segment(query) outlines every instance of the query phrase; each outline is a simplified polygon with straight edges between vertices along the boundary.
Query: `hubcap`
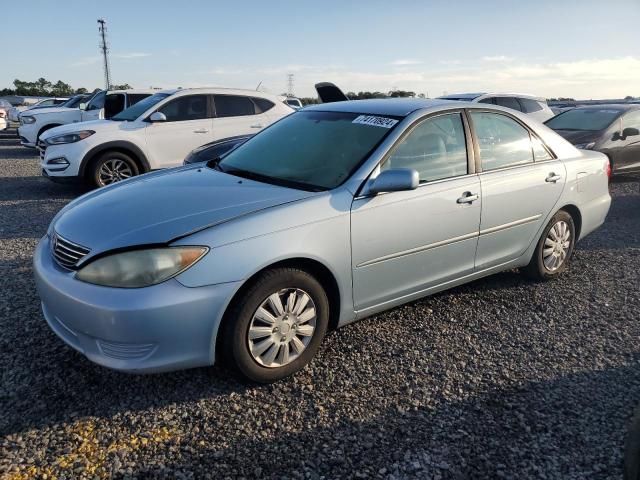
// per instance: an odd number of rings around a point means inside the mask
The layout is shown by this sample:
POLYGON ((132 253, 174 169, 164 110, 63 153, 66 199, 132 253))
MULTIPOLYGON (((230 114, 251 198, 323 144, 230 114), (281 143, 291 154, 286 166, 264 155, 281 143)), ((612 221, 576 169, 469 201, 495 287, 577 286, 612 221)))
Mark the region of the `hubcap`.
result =
POLYGON ((295 288, 288 288, 273 293, 263 301, 254 314, 249 327, 247 340, 250 352, 254 360, 262 366, 271 368, 284 366, 295 360, 306 348, 312 339, 316 326, 316 308, 312 299, 305 291, 295 288))
POLYGON ((564 221, 559 221, 550 229, 545 240, 543 251, 543 262, 547 270, 554 272, 563 265, 567 257, 571 243, 571 232, 568 224, 564 221))
POLYGON ((119 159, 110 159, 103 163, 99 171, 99 180, 102 185, 106 185, 130 178, 133 174, 132 169, 128 163, 119 159))

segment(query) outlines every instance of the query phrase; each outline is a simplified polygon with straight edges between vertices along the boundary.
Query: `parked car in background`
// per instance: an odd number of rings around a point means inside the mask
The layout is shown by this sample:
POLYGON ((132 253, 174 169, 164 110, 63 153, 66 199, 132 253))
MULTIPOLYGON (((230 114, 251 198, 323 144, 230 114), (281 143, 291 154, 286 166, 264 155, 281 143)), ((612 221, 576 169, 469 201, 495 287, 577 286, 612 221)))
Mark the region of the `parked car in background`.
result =
POLYGON ((191 151, 184 161, 184 165, 206 162, 219 159, 224 155, 249 139, 253 135, 240 135, 211 142, 195 149, 191 151))
POLYGON ((25 111, 35 109, 53 107, 57 106, 61 106, 69 100, 69 97, 56 97, 54 98, 49 98, 43 99, 39 101, 32 105, 28 105, 18 106, 12 107, 9 113, 9 120, 13 122, 19 122, 19 114, 25 111))
POLYGON ((5 130, 8 126, 8 113, 12 106, 7 100, 0 99, 0 131, 5 130))
POLYGON ((542 123, 555 115, 548 105, 545 98, 523 94, 501 93, 465 93, 463 94, 456 94, 446 95, 438 98, 443 99, 461 101, 468 101, 476 103, 492 104, 508 108, 528 114, 542 123))
POLYGON ((301 102, 298 98, 292 97, 286 97, 284 101, 287 105, 297 110, 303 108, 303 106, 301 102))
MULTIPOLYGON (((519 267, 535 279, 555 279, 567 269, 576 243, 604 223, 610 204, 606 157, 598 152, 580 151, 545 126, 520 113, 492 105, 420 99, 385 99, 338 102, 308 107, 284 118, 229 152, 220 162, 194 165, 148 175, 89 193, 60 210, 36 249, 33 268, 46 322, 61 339, 97 364, 124 371, 153 372, 209 365, 223 358, 251 381, 271 382, 292 374, 311 361, 329 327, 337 327, 416 299, 500 271, 519 267)), ((149 109, 122 114, 132 122, 112 123, 122 130, 146 131, 146 139, 166 138, 154 148, 165 149, 200 126, 188 123, 205 108, 213 117, 207 127, 214 130, 222 112, 254 116, 236 100, 218 101, 221 90, 190 90, 145 100, 149 109), (180 132, 153 129, 168 125, 171 119, 186 122, 180 132)), ((227 95, 254 99, 258 92, 232 92, 227 95)))
POLYGON ((574 106, 551 106, 549 107, 554 114, 555 115, 559 115, 559 114, 572 109, 576 107, 574 106))
POLYGON ((547 121, 546 125, 554 130, 578 148, 602 152, 609 158, 612 174, 635 174, 640 173, 640 105, 628 104, 613 104, 607 105, 580 106, 563 113, 547 121))
POLYGON ((294 111, 274 95, 261 92, 220 88, 197 88, 161 91, 114 116, 108 121, 68 125, 43 132, 40 144, 42 173, 53 180, 83 180, 94 186, 101 187, 152 170, 182 165, 188 153, 205 143, 233 136, 253 134, 294 111))
POLYGON ((47 105, 39 104, 32 106, 23 106, 13 107, 9 112, 9 120, 13 122, 19 122, 19 116, 22 112, 29 111, 33 109, 50 108, 55 106, 59 107, 72 108, 78 108, 80 103, 86 102, 91 98, 92 94, 79 94, 74 96, 67 99, 63 102, 55 105, 47 105))
POLYGON ((39 138, 45 131, 62 125, 101 119, 107 119, 147 97, 151 96, 157 90, 145 89, 139 90, 102 91, 94 94, 87 104, 80 103, 79 108, 57 107, 33 111, 29 110, 20 114, 20 126, 18 130, 22 145, 28 147, 36 147, 39 138))

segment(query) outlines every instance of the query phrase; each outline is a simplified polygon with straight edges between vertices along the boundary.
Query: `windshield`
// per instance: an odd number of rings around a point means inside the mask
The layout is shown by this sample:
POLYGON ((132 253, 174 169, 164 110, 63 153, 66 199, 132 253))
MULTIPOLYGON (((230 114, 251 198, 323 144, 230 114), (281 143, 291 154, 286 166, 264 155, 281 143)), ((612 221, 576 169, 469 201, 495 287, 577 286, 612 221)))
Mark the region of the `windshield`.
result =
POLYGON ((75 108, 86 99, 86 95, 78 95, 71 98, 65 102, 58 106, 62 107, 71 108, 75 108))
POLYGON ((120 121, 133 121, 140 117, 145 112, 161 101, 171 95, 167 93, 157 93, 140 101, 112 117, 111 120, 120 121))
POLYGON ((547 126, 555 130, 568 130, 591 131, 596 131, 604 129, 611 125, 616 118, 622 113, 620 110, 603 108, 601 109, 594 109, 590 108, 584 109, 577 108, 562 113, 557 116, 552 118, 546 122, 547 126))
POLYGON ((343 183, 368 156, 395 126, 400 119, 354 113, 336 112, 300 111, 286 117, 230 152, 216 167, 228 173, 270 183, 308 190, 321 190, 332 189, 343 183))

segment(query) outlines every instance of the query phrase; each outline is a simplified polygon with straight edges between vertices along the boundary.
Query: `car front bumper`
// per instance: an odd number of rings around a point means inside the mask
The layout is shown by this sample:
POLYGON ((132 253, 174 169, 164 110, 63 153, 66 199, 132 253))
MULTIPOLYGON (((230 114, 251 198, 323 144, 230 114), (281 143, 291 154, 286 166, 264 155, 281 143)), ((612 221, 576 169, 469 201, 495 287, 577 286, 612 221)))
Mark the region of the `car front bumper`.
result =
POLYGON ((23 124, 18 127, 18 136, 20 137, 21 143, 24 147, 35 148, 36 146, 37 128, 35 124, 23 124))
POLYGON ((43 314, 50 327, 63 341, 95 363, 112 369, 140 373, 168 371, 214 364, 215 355, 215 340, 219 324, 227 305, 238 287, 237 282, 194 288, 187 288, 174 279, 150 287, 133 289, 103 287, 76 280, 74 272, 61 268, 52 258, 49 239, 46 235, 39 243, 34 256, 34 270, 37 289, 41 299, 43 314))

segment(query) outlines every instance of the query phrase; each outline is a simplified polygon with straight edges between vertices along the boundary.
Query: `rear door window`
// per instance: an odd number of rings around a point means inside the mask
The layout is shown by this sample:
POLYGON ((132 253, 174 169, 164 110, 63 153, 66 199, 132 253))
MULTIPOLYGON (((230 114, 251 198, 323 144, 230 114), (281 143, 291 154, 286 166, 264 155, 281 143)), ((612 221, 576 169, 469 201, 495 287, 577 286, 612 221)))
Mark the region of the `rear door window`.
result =
POLYGON ((519 111, 523 111, 521 106, 517 99, 514 97, 496 97, 496 104, 504 107, 519 111))
POLYGON ((120 113, 125 107, 125 95, 121 93, 116 94, 107 94, 104 105, 104 118, 109 119, 118 113, 120 113))
POLYGON ((256 114, 256 108, 253 102, 249 97, 232 95, 215 95, 214 100, 216 117, 232 117, 254 115, 256 114))
POLYGON ((207 108, 208 100, 208 95, 189 95, 179 97, 174 100, 169 102, 157 110, 166 116, 167 122, 185 121, 198 120, 208 118, 207 108))
POLYGON ((526 98, 520 98, 518 99, 522 107, 524 112, 526 113, 530 113, 542 110, 543 106, 537 101, 532 99, 526 98))
POLYGON ((485 171, 532 163, 534 159, 531 138, 528 130, 511 118, 503 114, 476 111, 470 113, 479 148, 482 168, 485 171))

